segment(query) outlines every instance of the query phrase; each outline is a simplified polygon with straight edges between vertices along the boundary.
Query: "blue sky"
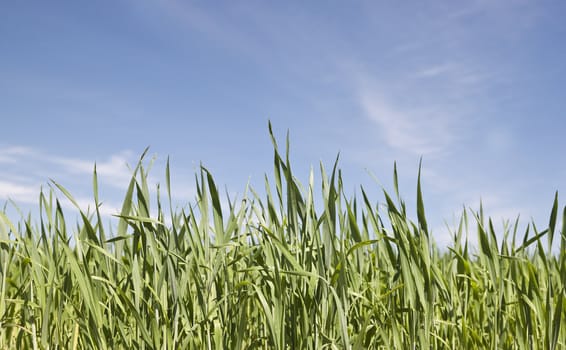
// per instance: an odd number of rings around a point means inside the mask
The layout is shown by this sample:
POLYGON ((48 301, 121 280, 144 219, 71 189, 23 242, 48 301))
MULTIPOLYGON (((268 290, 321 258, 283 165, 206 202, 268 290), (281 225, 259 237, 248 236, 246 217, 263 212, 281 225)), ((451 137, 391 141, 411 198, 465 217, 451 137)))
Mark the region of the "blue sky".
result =
POLYGON ((263 189, 263 177, 272 171, 272 151, 266 125, 270 119, 281 144, 288 129, 291 137, 291 154, 297 176, 306 182, 311 164, 316 170, 321 160, 329 169, 339 151, 347 193, 354 194, 362 184, 377 202, 383 199, 371 172, 390 191, 393 162, 397 160, 402 194, 410 206, 414 201, 419 158, 423 158, 423 182, 426 208, 436 238, 441 243, 449 240, 444 226, 466 206, 477 209, 481 197, 486 212, 498 222, 521 215, 525 224, 532 216, 541 228, 546 224, 554 193, 566 190, 566 162, 562 161, 566 145, 566 40, 565 3, 561 1, 491 0, 406 2, 376 1, 275 2, 257 1, 63 1, 1 2, 0 7, 0 115, 3 127, 0 142, 0 200, 11 198, 25 209, 35 206, 39 190, 51 177, 68 188, 86 206, 90 201, 92 165, 97 162, 106 214, 118 207, 128 179, 129 169, 147 145, 157 160, 151 174, 154 182, 162 181, 166 156, 171 157, 175 200, 182 205, 194 197, 193 179, 200 162, 212 171, 218 183, 233 193, 242 193, 248 181, 256 188, 263 189))

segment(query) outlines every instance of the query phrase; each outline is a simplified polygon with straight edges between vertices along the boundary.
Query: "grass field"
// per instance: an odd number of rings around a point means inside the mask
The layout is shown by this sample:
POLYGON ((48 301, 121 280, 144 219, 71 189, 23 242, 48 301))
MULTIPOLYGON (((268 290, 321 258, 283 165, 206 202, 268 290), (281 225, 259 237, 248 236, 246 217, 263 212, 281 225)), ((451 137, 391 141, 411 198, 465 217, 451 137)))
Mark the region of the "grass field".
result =
MULTIPOLYGON (((168 164, 164 187, 152 193, 147 183, 146 162, 142 159, 134 171, 115 227, 105 227, 99 211, 81 212, 79 222, 68 222, 56 193, 73 201, 71 194, 58 184, 40 195, 40 215, 13 222, 0 212, 0 349, 397 349, 566 349, 566 288, 566 213, 559 210, 557 197, 550 208, 550 219, 541 231, 531 224, 527 232, 517 232, 517 225, 508 225, 504 232, 495 232, 492 223, 481 211, 464 213, 451 245, 445 249, 437 249, 427 227, 419 176, 417 194, 417 218, 411 220, 398 192, 395 172, 395 195, 384 192, 383 200, 370 198, 362 191, 359 199, 343 192, 341 174, 336 165, 328 172, 321 168, 320 183, 315 184, 313 173, 305 186, 298 183, 291 170, 288 153, 281 154, 274 139, 274 171, 262 197, 249 187, 241 199, 222 199, 213 178, 204 167, 196 177, 197 198, 183 210, 172 209, 168 164), (478 247, 469 246, 466 235, 477 235, 478 247), (314 198, 315 188, 321 188, 321 198, 314 198), (560 247, 558 253, 551 254, 552 245, 560 247)), ((94 201, 99 204, 96 170, 93 177, 94 201)))

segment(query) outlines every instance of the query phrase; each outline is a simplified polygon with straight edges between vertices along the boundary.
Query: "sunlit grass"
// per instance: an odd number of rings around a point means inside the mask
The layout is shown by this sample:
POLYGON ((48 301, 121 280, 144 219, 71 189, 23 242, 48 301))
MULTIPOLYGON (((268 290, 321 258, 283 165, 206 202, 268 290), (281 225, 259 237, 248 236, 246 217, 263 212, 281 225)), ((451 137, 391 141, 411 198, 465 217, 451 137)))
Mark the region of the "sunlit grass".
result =
MULTIPOLYGON (((485 218, 482 211, 464 213, 449 249, 438 249, 429 233, 418 177, 416 221, 411 221, 398 191, 395 171, 395 196, 385 193, 381 205, 362 190, 359 199, 343 192, 341 174, 336 164, 328 174, 321 166, 319 185, 311 173, 307 186, 300 185, 292 173, 288 153, 281 155, 274 140, 274 180, 266 180, 264 197, 249 187, 242 198, 222 201, 212 175, 203 167, 196 177, 197 199, 183 210, 173 210, 167 164, 165 187, 153 195, 149 188, 143 157, 135 169, 114 231, 103 225, 104 217, 100 214, 96 170, 93 183, 96 210, 90 213, 81 211, 79 223, 69 223, 54 190, 40 194, 40 215, 11 222, 5 213, 0 213, 0 348, 29 349, 171 349, 475 349, 566 349, 565 317, 566 253, 566 227, 558 228, 558 198, 553 204, 547 229, 518 232, 516 223, 497 235, 490 219, 485 218), (471 248, 465 237, 476 233, 479 244, 471 248), (551 255, 552 242, 559 241, 560 252, 551 255), (322 198, 315 198, 316 186, 320 186, 322 198), (475 233, 465 231, 473 226, 475 233)), ((56 191, 73 202, 73 196, 55 182, 56 191)), ((566 225, 566 211, 561 222, 566 225)))

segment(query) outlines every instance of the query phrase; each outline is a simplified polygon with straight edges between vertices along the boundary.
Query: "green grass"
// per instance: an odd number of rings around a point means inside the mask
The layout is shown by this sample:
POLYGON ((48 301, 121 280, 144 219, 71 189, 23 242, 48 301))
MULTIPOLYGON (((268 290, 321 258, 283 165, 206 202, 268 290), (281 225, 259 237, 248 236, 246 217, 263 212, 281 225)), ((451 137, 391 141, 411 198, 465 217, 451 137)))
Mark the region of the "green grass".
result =
MULTIPOLYGON (((60 184, 40 195, 40 215, 11 222, 5 212, 0 212, 0 348, 23 349, 347 349, 565 349, 566 227, 556 228, 559 219, 558 198, 553 202, 548 227, 540 232, 531 224, 526 233, 519 233, 515 222, 497 236, 492 223, 481 211, 464 213, 448 249, 437 249, 428 230, 418 175, 417 221, 411 221, 398 191, 395 171, 395 196, 384 191, 383 206, 362 192, 358 199, 343 192, 341 175, 336 165, 329 174, 321 167, 321 198, 315 198, 314 174, 303 187, 292 174, 288 153, 280 154, 274 138, 274 169, 271 183, 266 176, 264 197, 249 187, 240 200, 222 199, 212 176, 204 167, 196 177, 197 199, 183 210, 172 210, 168 164, 164 191, 150 192, 143 157, 135 169, 114 231, 103 225, 104 217, 100 216, 96 170, 93 183, 96 211, 81 212, 79 223, 68 223, 56 192, 73 201, 72 197, 60 184), (467 226, 476 228, 478 247, 471 247, 467 241, 467 226), (551 255, 551 246, 557 242, 561 250, 551 255)), ((562 224, 566 224, 566 212, 562 213, 562 224)))

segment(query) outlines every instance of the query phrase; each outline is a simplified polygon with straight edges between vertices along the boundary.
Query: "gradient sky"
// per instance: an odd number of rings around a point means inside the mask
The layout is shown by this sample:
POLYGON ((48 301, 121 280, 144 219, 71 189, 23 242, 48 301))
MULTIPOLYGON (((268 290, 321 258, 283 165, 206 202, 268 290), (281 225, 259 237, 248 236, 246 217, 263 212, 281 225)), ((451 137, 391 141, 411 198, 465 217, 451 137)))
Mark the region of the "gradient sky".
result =
POLYGON ((151 181, 162 181, 166 157, 171 159, 175 200, 181 205, 194 199, 194 174, 201 162, 213 173, 218 184, 241 195, 247 183, 262 190, 264 174, 272 174, 272 150, 266 125, 270 119, 280 143, 284 145, 286 131, 290 132, 292 161, 298 178, 306 182, 311 164, 316 171, 321 160, 330 169, 338 151, 348 194, 358 193, 360 184, 378 201, 382 202, 381 189, 372 174, 390 191, 394 160, 398 165, 402 197, 413 206, 420 156, 423 160, 423 181, 426 211, 435 236, 441 244, 449 239, 444 222, 452 223, 464 206, 478 209, 481 197, 485 211, 499 223, 520 215, 526 225, 532 216, 539 227, 545 227, 555 191, 566 191, 566 20, 566 2, 555 0, 378 1, 270 2, 264 1, 4 1, 0 3, 0 202, 10 198, 27 210, 36 204, 39 191, 52 178, 69 189, 85 207, 90 202, 92 165, 97 162, 105 213, 113 213, 119 205, 130 174, 126 164, 132 165, 147 146, 157 159, 151 181))

